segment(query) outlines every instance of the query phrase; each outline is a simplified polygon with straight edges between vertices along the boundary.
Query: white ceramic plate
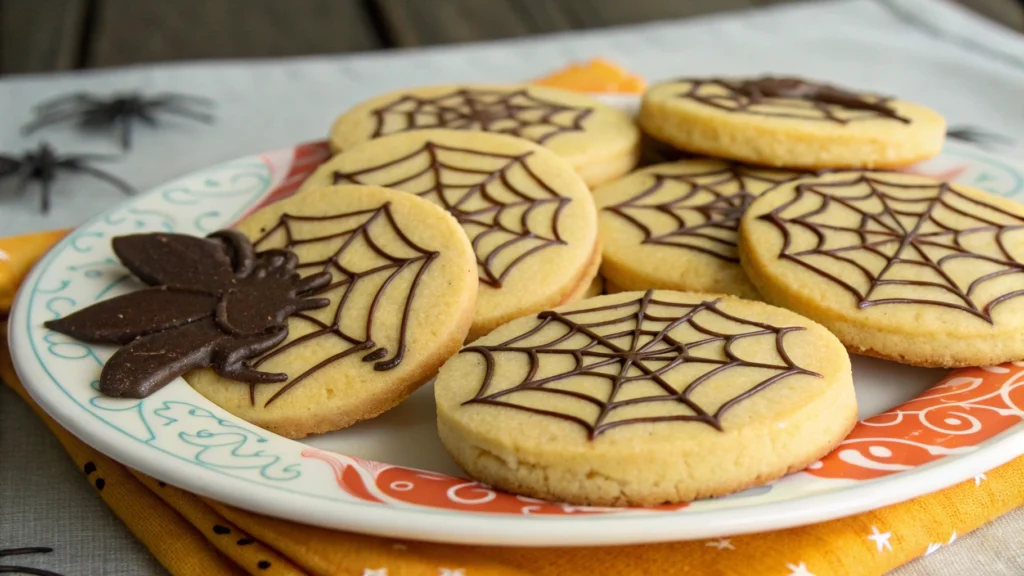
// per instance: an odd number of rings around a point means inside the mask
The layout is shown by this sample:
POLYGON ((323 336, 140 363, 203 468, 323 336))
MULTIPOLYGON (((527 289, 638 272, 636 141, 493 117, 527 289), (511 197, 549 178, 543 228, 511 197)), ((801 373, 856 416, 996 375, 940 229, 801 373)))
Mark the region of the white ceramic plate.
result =
MULTIPOLYGON (((94 390, 103 361, 113 352, 111 348, 87 345, 45 329, 43 322, 136 287, 112 254, 109 240, 118 234, 162 230, 201 235, 232 224, 257 207, 291 193, 327 154, 323 144, 313 144, 242 159, 207 169, 141 195, 81 226, 47 255, 26 280, 10 317, 9 333, 17 370, 36 402, 74 434, 116 460, 181 488, 250 510, 311 524, 396 537, 462 543, 522 545, 601 545, 706 538, 789 527, 849 515, 916 497, 971 478, 1024 453, 1024 363, 946 373, 912 368, 877 360, 855 358, 854 375, 863 420, 841 447, 808 470, 726 498, 648 509, 599 509, 549 503, 497 492, 465 478, 444 452, 436 435, 432 390, 428 385, 386 415, 348 429, 299 442, 282 438, 235 418, 199 395, 180 379, 144 400, 110 399, 94 390)), ((941 176, 1007 196, 1024 198, 1024 171, 978 150, 950 144, 941 156, 914 168, 919 172, 941 176)))

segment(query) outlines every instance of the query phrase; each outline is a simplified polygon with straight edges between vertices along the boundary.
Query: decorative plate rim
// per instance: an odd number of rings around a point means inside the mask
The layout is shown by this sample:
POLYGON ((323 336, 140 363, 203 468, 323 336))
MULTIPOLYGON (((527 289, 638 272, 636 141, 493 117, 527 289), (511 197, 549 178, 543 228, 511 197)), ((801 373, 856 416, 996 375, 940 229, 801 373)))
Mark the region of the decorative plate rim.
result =
MULTIPOLYGON (((50 251, 30 273, 12 307, 8 329, 16 369, 27 390, 43 409, 74 434, 107 455, 166 482, 244 509, 306 523, 386 536, 469 544, 508 544, 533 546, 622 544, 719 537, 790 527, 843 517, 910 499, 964 481, 1024 454, 1024 420, 974 445, 974 451, 949 455, 901 472, 866 480, 814 478, 820 492, 777 501, 707 510, 653 511, 631 509, 613 514, 576 514, 535 516, 500 513, 471 513, 413 505, 390 506, 364 501, 345 492, 312 494, 263 483, 202 465, 127 434, 128 440, 109 432, 122 430, 71 396, 37 353, 32 324, 34 299, 43 292, 38 286, 61 256, 90 234, 98 225, 188 181, 227 167, 262 163, 267 172, 262 190, 254 191, 236 212, 238 216, 270 198, 292 191, 301 180, 295 172, 314 155, 310 147, 301 146, 247 157, 201 170, 141 195, 89 220, 50 251), (55 386, 63 395, 52 393, 55 386)), ((185 404, 204 412, 232 434, 253 435, 253 442, 286 446, 300 454, 309 446, 265 432, 222 411, 179 380, 150 398, 164 403, 185 404)), ((958 145, 948 145, 946 150, 976 160, 999 163, 1014 175, 1017 194, 1024 190, 1024 176, 1013 168, 1014 161, 958 145)), ((325 466, 312 474, 322 480, 331 476, 325 466)), ((194 228, 201 229, 199 217, 211 218, 209 212, 195 216, 194 228)), ((364 483, 370 472, 357 470, 364 483)), ((190 436, 204 440, 204 429, 190 436)), ((164 415, 170 425, 180 420, 164 415)), ((144 222, 144 230, 156 225, 144 222)), ((588 512, 577 507, 569 512, 588 512)))

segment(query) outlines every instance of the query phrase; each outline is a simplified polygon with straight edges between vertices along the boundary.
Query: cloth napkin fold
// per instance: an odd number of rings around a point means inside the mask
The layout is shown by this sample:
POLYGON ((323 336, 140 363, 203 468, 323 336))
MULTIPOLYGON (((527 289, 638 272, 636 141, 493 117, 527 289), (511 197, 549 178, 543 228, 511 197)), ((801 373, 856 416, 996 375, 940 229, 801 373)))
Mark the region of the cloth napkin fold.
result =
MULTIPOLYGON (((25 391, 14 372, 4 322, 0 324, 0 379, 21 396, 42 418, 107 505, 172 574, 185 576, 254 575, 457 576, 561 576, 581 574, 671 574, 789 576, 878 575, 953 542, 958 537, 1024 504, 1024 456, 977 478, 914 500, 851 517, 798 528, 714 540, 595 548, 519 548, 451 545, 396 540, 318 528, 262 516, 199 497, 127 468, 85 445, 44 413, 25 391)), ((60 231, 0 240, 0 319, 31 264, 63 235, 60 231)))

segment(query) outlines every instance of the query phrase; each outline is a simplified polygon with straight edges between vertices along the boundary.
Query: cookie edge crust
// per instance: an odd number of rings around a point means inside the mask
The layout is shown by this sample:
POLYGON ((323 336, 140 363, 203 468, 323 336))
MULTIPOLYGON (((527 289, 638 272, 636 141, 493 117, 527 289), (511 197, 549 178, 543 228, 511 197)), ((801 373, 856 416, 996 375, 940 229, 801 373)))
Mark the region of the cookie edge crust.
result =
MULTIPOLYGON (((438 413, 438 432, 446 451, 467 474, 478 481, 515 494, 577 505, 604 506, 649 506, 687 502, 698 499, 723 496, 773 481, 787 474, 803 470, 832 451, 846 438, 857 422, 857 408, 851 375, 848 370, 841 378, 845 377, 849 413, 840 419, 836 417, 834 395, 823 395, 804 409, 820 403, 822 416, 812 424, 801 425, 795 434, 791 427, 786 431, 796 438, 828 438, 827 442, 802 450, 788 458, 774 452, 770 460, 751 470, 736 471, 721 482, 692 482, 686 479, 668 483, 656 474, 662 469, 647 451, 616 458, 620 467, 642 470, 649 481, 634 482, 590 470, 584 473, 566 466, 555 452, 538 454, 516 451, 513 466, 494 451, 458 432, 438 413)), ((768 425, 744 429, 746 439, 737 436, 736 432, 722 432, 732 437, 722 440, 727 448, 761 436, 775 426, 768 425)), ((708 462, 707 454, 722 454, 714 446, 686 458, 692 465, 688 469, 699 469, 708 462)), ((768 445, 773 446, 775 441, 769 440, 768 445)), ((706 467, 712 469, 717 461, 706 467)))
POLYGON ((642 130, 655 138, 687 151, 766 166, 813 170, 826 169, 878 169, 897 168, 930 158, 940 153, 945 140, 946 121, 943 117, 929 108, 906 101, 896 101, 901 107, 908 108, 918 126, 910 125, 907 130, 892 136, 885 127, 869 135, 836 131, 833 135, 801 131, 797 124, 789 126, 766 122, 741 125, 745 115, 730 119, 723 111, 673 108, 671 99, 651 99, 645 93, 637 120, 642 130))
MULTIPOLYGON (((681 502, 703 497, 724 495, 773 480, 788 473, 805 468, 833 450, 849 433, 857 423, 857 404, 849 356, 837 338, 816 322, 803 318, 803 325, 823 340, 821 346, 836 355, 835 362, 827 361, 832 368, 823 373, 822 386, 827 388, 806 402, 753 425, 741 425, 723 432, 714 431, 702 438, 700 447, 673 444, 670 439, 637 451, 628 443, 600 450, 601 437, 592 442, 576 443, 564 450, 547 444, 525 446, 500 434, 477 431, 455 415, 459 409, 513 410, 505 407, 449 405, 438 401, 437 412, 438 433, 447 452, 472 478, 518 494, 585 505, 627 506, 681 502), (724 482, 713 481, 716 461, 709 462, 707 454, 727 454, 728 459, 760 461, 755 469, 731 475, 724 482), (667 483, 681 458, 690 464, 686 468, 703 474, 703 481, 682 479, 667 483), (673 450, 674 446, 684 447, 679 457, 660 465, 658 449, 673 450), (607 470, 623 470, 627 473, 619 478, 608 477, 607 470), (846 408, 846 418, 837 418, 837 405, 846 408), (636 469, 650 481, 636 482, 636 469), (585 489, 588 479, 604 485, 585 489), (807 446, 807 438, 826 440, 807 446), (608 487, 616 484, 620 487, 609 495, 608 487), (780 453, 776 448, 779 442, 787 442, 780 453), (552 474, 557 474, 558 481, 552 482, 552 474), (787 426, 777 426, 783 420, 787 426)), ((725 296, 726 299, 775 308, 768 304, 725 296)), ((493 421, 500 418, 500 412, 493 412, 493 421)))
MULTIPOLYGON (((755 287, 767 302, 805 316, 824 326, 837 337, 850 352, 921 367, 938 368, 954 368, 995 365, 1024 358, 1024 338, 1007 338, 1020 330, 1010 329, 991 334, 976 336, 968 333, 916 334, 911 330, 896 330, 873 326, 867 321, 859 321, 857 316, 850 319, 838 318, 834 312, 799 294, 785 288, 762 272, 768 263, 758 260, 747 248, 754 240, 750 237, 749 226, 741 225, 738 248, 742 267, 755 287)), ((903 324, 909 328, 913 324, 903 324)))

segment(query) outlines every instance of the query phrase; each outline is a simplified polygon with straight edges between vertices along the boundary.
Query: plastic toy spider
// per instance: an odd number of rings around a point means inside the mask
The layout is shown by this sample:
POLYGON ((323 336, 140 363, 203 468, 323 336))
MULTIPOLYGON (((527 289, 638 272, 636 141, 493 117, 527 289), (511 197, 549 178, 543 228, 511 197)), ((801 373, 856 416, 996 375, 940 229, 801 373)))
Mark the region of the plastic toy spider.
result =
MULTIPOLYGON (((40 568, 2 564, 0 567, 0 573, 23 574, 28 574, 38 576, 62 576, 58 573, 40 568)), ((54 549, 47 547, 25 547, 19 548, 0 549, 0 558, 11 556, 15 556, 50 553, 54 549)))
POLYGON ((966 125, 964 126, 956 126, 950 127, 947 131, 947 136, 952 139, 977 145, 983 147, 990 147, 994 145, 1012 145, 1014 142, 1012 138, 999 134, 987 131, 984 129, 966 125))
POLYGON ((87 165, 89 161, 110 159, 106 156, 85 154, 61 156, 48 144, 44 142, 37 149, 27 151, 20 157, 5 155, 0 155, 0 180, 10 176, 20 175, 18 187, 19 191, 23 190, 31 180, 38 181, 41 187, 42 213, 48 213, 51 206, 51 187, 59 172, 79 172, 88 174, 107 182, 126 194, 133 194, 136 190, 126 182, 108 173, 87 165))
POLYGON ((152 127, 156 127, 158 123, 157 114, 169 114, 209 124, 214 120, 212 114, 202 108, 212 107, 212 101, 202 97, 184 94, 168 93, 148 97, 138 93, 113 94, 109 99, 86 93, 74 93, 42 103, 35 108, 36 118, 21 129, 27 135, 41 128, 62 122, 73 121, 82 129, 99 131, 119 128, 122 149, 127 150, 131 147, 132 120, 138 120, 152 127))

